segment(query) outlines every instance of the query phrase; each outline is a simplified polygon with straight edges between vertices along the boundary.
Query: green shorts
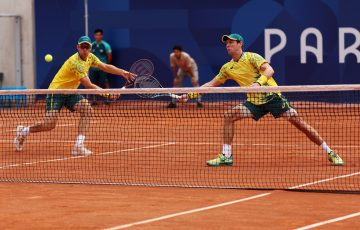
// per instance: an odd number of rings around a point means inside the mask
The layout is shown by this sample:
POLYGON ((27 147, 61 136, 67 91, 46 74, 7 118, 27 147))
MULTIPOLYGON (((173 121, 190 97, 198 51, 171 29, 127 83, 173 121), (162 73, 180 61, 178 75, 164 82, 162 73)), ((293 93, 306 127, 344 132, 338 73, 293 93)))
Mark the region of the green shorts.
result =
POLYGON ((277 94, 273 94, 270 99, 269 102, 260 105, 256 105, 248 101, 246 101, 243 105, 250 110, 250 111, 253 115, 256 121, 268 113, 271 113, 275 118, 279 118, 284 112, 288 111, 292 107, 286 98, 277 94))
POLYGON ((74 112, 74 108, 73 107, 81 100, 85 98, 81 95, 77 94, 71 95, 72 94, 67 95, 63 94, 50 94, 46 96, 46 111, 57 110, 59 111, 64 106, 69 110, 72 112, 74 112))
POLYGON ((109 82, 108 78, 108 74, 105 72, 99 69, 92 69, 90 72, 90 79, 92 83, 97 84, 101 86, 105 86, 103 85, 109 82))

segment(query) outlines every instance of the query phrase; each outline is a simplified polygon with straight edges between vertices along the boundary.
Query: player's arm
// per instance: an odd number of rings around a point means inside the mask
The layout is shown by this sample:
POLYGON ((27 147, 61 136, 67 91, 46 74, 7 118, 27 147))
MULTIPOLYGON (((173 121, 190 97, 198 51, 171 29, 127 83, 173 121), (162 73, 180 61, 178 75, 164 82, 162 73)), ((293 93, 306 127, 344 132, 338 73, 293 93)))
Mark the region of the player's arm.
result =
POLYGON ((106 54, 107 58, 107 62, 108 64, 112 63, 112 53, 110 52, 106 54))
POLYGON ((173 80, 173 85, 174 87, 178 87, 179 86, 181 82, 180 83, 180 79, 177 73, 177 71, 178 71, 176 66, 173 66, 171 67, 174 79, 173 80))
POLYGON ((191 79, 194 79, 194 74, 193 69, 189 58, 187 61, 186 59, 186 65, 187 71, 189 74, 191 79))
MULTIPOLYGON (((201 95, 200 93, 186 93, 188 94, 181 95, 179 101, 181 102, 185 102, 190 99, 195 99, 201 95)), ((215 77, 210 81, 200 86, 201 87, 215 87, 219 86, 223 84, 224 83, 220 81, 215 77)))
POLYGON ((80 79, 81 84, 87 89, 100 89, 102 88, 98 86, 94 84, 93 84, 89 78, 90 77, 84 77, 80 79))
MULTIPOLYGON (((92 83, 88 76, 86 77, 84 77, 80 79, 81 84, 87 89, 102 89, 102 88, 92 83)), ((113 100, 118 98, 120 96, 118 95, 111 95, 107 93, 106 94, 102 94, 100 95, 106 98, 109 98, 113 100)))
POLYGON ((103 71, 111 74, 120 75, 127 79, 128 80, 133 80, 136 75, 120 68, 115 67, 114 65, 102 63, 103 62, 99 62, 98 66, 97 67, 103 71))
POLYGON ((267 77, 269 81, 269 79, 271 79, 274 73, 274 71, 270 64, 266 62, 267 63, 265 63, 260 66, 260 70, 263 71, 263 75, 267 77))
POLYGON ((102 43, 104 44, 107 61, 107 64, 111 64, 112 62, 112 50, 110 45, 106 42, 102 43))
POLYGON ((174 60, 175 56, 174 58, 173 54, 174 53, 170 54, 170 64, 173 76, 173 86, 176 87, 179 85, 180 81, 179 77, 177 73, 178 71, 176 63, 174 60))
POLYGON ((265 84, 269 79, 271 79, 274 73, 274 71, 270 64, 266 62, 262 64, 259 69, 261 70, 259 71, 263 73, 261 75, 256 82, 251 85, 251 87, 257 86, 261 86, 265 84))
POLYGON ((216 87, 221 85, 224 84, 220 81, 215 77, 216 78, 214 78, 210 81, 202 85, 201 87, 216 87))

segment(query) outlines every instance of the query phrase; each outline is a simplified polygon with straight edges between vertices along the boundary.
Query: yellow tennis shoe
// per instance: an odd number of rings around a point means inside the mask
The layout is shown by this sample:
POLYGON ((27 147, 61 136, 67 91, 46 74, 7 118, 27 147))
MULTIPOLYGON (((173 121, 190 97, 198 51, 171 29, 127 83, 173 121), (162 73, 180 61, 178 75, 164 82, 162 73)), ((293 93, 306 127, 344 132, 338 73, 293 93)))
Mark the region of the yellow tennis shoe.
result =
POLYGON ((233 158, 232 155, 229 157, 227 157, 221 153, 214 159, 210 160, 209 160, 205 163, 209 166, 222 166, 220 165, 232 166, 233 162, 233 158))
POLYGON ((336 151, 331 151, 328 155, 328 159, 332 164, 336 166, 340 166, 344 165, 344 162, 338 154, 339 153, 334 152, 336 151))

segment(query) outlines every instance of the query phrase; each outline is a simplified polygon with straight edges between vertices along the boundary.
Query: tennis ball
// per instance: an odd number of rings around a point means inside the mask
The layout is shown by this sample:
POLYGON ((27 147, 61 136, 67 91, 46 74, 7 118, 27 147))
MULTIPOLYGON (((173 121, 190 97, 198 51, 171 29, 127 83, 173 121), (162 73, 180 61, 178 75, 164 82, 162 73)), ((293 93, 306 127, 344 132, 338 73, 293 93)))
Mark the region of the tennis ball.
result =
POLYGON ((45 60, 46 62, 50 62, 54 59, 53 58, 51 54, 46 54, 45 56, 45 60))

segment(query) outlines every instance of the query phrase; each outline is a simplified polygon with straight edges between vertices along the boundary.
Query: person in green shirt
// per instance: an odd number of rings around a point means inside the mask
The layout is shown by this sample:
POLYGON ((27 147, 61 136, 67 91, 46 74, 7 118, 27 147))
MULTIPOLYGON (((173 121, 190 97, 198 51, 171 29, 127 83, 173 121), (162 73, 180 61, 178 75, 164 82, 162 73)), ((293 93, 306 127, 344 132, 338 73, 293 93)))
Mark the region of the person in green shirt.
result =
MULTIPOLYGON (((107 64, 111 64, 112 60, 112 53, 111 46, 107 42, 103 40, 103 30, 101 29, 96 29, 94 32, 94 36, 95 40, 92 44, 92 46, 91 53, 92 53, 97 57, 98 57, 100 61, 107 64)), ((108 78, 108 73, 105 72, 98 68, 94 67, 93 66, 90 70, 90 77, 91 81, 100 86, 106 89, 110 88, 110 86, 108 78)), ((97 105, 96 97, 94 94, 92 103, 93 105, 97 105)), ((109 105, 109 100, 105 99, 105 104, 109 105)))

